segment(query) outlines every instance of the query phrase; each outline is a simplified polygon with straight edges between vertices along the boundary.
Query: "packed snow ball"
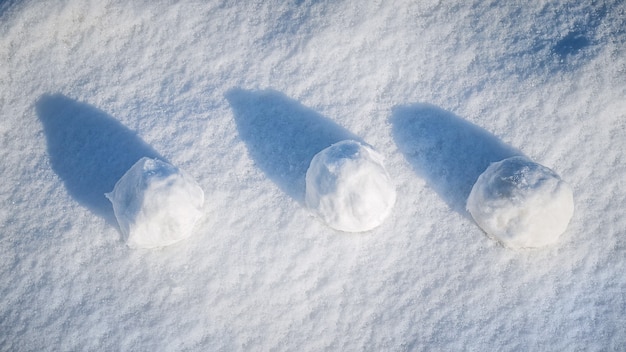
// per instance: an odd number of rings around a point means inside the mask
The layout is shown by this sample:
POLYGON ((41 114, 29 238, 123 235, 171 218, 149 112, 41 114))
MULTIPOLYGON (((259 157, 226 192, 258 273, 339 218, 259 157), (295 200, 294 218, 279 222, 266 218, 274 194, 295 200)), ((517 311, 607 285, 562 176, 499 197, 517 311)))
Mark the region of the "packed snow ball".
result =
POLYGON ((306 174, 306 190, 305 201, 307 206, 331 227, 338 230, 349 232, 358 232, 370 230, 381 224, 390 213, 395 203, 396 197, 396 191, 384 166, 382 155, 367 145, 351 140, 345 140, 332 145, 315 155, 311 162, 306 174))
POLYGON ((144 157, 135 163, 119 180, 111 193, 107 193, 106 197, 112 202, 115 216, 122 232, 127 239, 127 245, 132 248, 156 248, 170 245, 189 237, 195 224, 201 215, 201 211, 204 201, 204 192, 194 179, 181 170, 163 161, 144 157))
POLYGON ((473 187, 467 201, 467 209, 477 223, 487 234, 510 248, 535 248, 553 244, 566 229, 574 211, 574 203, 572 189, 553 170, 521 156, 517 156, 493 163, 480 175, 473 187))

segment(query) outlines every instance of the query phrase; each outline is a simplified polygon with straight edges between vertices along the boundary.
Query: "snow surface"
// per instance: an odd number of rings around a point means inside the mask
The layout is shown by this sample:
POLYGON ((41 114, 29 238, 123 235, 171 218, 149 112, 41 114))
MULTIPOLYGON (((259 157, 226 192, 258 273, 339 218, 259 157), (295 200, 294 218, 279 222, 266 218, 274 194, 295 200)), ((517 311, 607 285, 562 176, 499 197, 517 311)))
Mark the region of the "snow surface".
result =
POLYGON ((389 216, 396 199, 396 190, 383 163, 383 156, 369 146, 353 140, 346 140, 334 144, 324 149, 314 156, 306 174, 306 191, 305 200, 307 207, 319 216, 326 224, 335 229, 348 232, 360 232, 370 230, 378 226, 389 216))
POLYGON ((294 351, 549 350, 620 351, 626 343, 626 30, 624 1, 341 1, 218 1, 11 0, 0 5, 0 205, 0 350, 294 351), (494 161, 521 154, 554 170, 572 186, 576 207, 572 220, 557 244, 536 250, 511 251, 488 238, 465 211, 465 202, 477 177, 494 161), (327 228, 303 206, 306 168, 316 152, 353 134, 377 148, 399 193, 392 213, 382 225, 367 233, 347 234, 327 228), (190 172, 206 194, 204 213, 191 238, 160 250, 138 251, 128 249, 118 232, 112 208, 103 194, 141 157, 159 158, 190 172))
POLYGON ((204 201, 204 193, 198 184, 185 172, 162 160, 143 157, 132 166, 120 179, 116 184, 112 192, 104 194, 111 202, 117 222, 128 246, 132 248, 156 248, 170 245, 190 236, 195 224, 202 215, 202 208, 204 201))
POLYGON ((574 202, 571 188, 552 170, 521 156, 515 156, 492 164, 481 174, 472 188, 467 201, 467 209, 475 221, 486 233, 510 248, 536 248, 556 243, 560 235, 565 231, 574 211, 574 202))

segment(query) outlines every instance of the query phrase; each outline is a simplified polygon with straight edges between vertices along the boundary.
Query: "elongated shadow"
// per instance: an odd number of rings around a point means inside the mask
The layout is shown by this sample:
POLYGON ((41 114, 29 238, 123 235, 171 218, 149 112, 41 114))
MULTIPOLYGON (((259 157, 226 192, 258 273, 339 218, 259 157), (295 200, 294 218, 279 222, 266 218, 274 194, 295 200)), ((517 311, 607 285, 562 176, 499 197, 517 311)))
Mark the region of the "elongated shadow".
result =
POLYGON ((281 93, 273 90, 264 90, 256 91, 237 89, 232 89, 225 94, 232 108, 240 137, 246 144, 249 153, 260 169, 287 194, 300 203, 304 202, 306 172, 313 157, 323 149, 337 142, 348 139, 362 141, 358 137, 329 119, 293 100, 281 93))
POLYGON ((81 204, 116 227, 116 222, 111 204, 104 194, 111 191, 121 176, 138 160, 144 156, 164 160, 161 156, 132 131, 104 112, 90 105, 76 101, 60 94, 42 96, 36 103, 36 111, 43 125, 47 141, 47 146, 52 168, 63 181, 70 195, 81 204))
POLYGON ((428 183, 452 209, 468 217, 466 209, 466 200, 477 178, 491 163, 523 153, 505 144, 492 134, 485 130, 449 112, 429 104, 414 104, 406 106, 399 106, 394 109, 391 119, 394 138, 400 150, 419 176, 424 178, 428 183))

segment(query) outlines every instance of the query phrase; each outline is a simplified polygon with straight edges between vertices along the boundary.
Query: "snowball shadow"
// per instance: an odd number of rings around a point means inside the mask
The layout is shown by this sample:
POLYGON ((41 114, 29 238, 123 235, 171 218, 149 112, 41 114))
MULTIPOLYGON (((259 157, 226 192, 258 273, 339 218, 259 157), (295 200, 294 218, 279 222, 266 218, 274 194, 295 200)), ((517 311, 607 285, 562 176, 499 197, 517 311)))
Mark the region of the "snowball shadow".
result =
POLYGON ((246 144, 250 155, 261 170, 288 195, 304 205, 305 183, 305 176, 312 158, 323 149, 337 142, 348 139, 356 140, 362 142, 362 140, 331 120, 308 108, 279 92, 272 90, 253 90, 231 89, 225 95, 232 108, 240 137, 246 144))
POLYGON ((116 222, 111 204, 104 194, 112 191, 116 183, 135 162, 144 157, 164 159, 135 133, 104 112, 90 105, 72 99, 60 94, 42 96, 36 103, 36 111, 43 125, 47 141, 47 147, 52 168, 62 180, 71 196, 75 198, 79 203, 115 226, 116 222))
POLYGON ((453 210, 465 216, 470 217, 465 208, 467 198, 477 178, 491 163, 513 156, 522 155, 519 151, 503 143, 496 137, 487 131, 449 112, 432 105, 419 103, 394 108, 391 119, 393 135, 398 147, 418 175, 424 178, 428 183, 453 210))

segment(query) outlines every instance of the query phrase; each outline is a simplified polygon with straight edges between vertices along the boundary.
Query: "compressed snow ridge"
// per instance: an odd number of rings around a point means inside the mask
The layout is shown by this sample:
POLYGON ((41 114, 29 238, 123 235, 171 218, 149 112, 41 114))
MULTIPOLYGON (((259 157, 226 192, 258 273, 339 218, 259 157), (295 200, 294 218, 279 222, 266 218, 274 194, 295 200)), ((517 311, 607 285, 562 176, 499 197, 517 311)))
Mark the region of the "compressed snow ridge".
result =
POLYGON ((479 177, 473 187, 467 201, 467 208, 478 225, 489 235, 510 248, 532 248, 545 246, 556 242, 561 234, 565 231, 574 211, 574 202, 571 188, 551 169, 520 156, 516 156, 491 164, 479 177))
POLYGON ((144 157, 135 163, 119 180, 111 193, 107 193, 106 197, 112 202, 115 215, 121 230, 127 239, 127 245, 132 248, 153 248, 167 246, 189 237, 194 225, 201 215, 201 211, 204 201, 204 193, 194 179, 181 170, 163 161, 144 157))
POLYGON ((357 232, 370 230, 380 225, 390 213, 396 199, 396 191, 383 164, 383 157, 370 147, 352 140, 346 140, 334 144, 315 155, 311 162, 306 174, 306 205, 331 227, 338 230, 350 232, 357 232))

